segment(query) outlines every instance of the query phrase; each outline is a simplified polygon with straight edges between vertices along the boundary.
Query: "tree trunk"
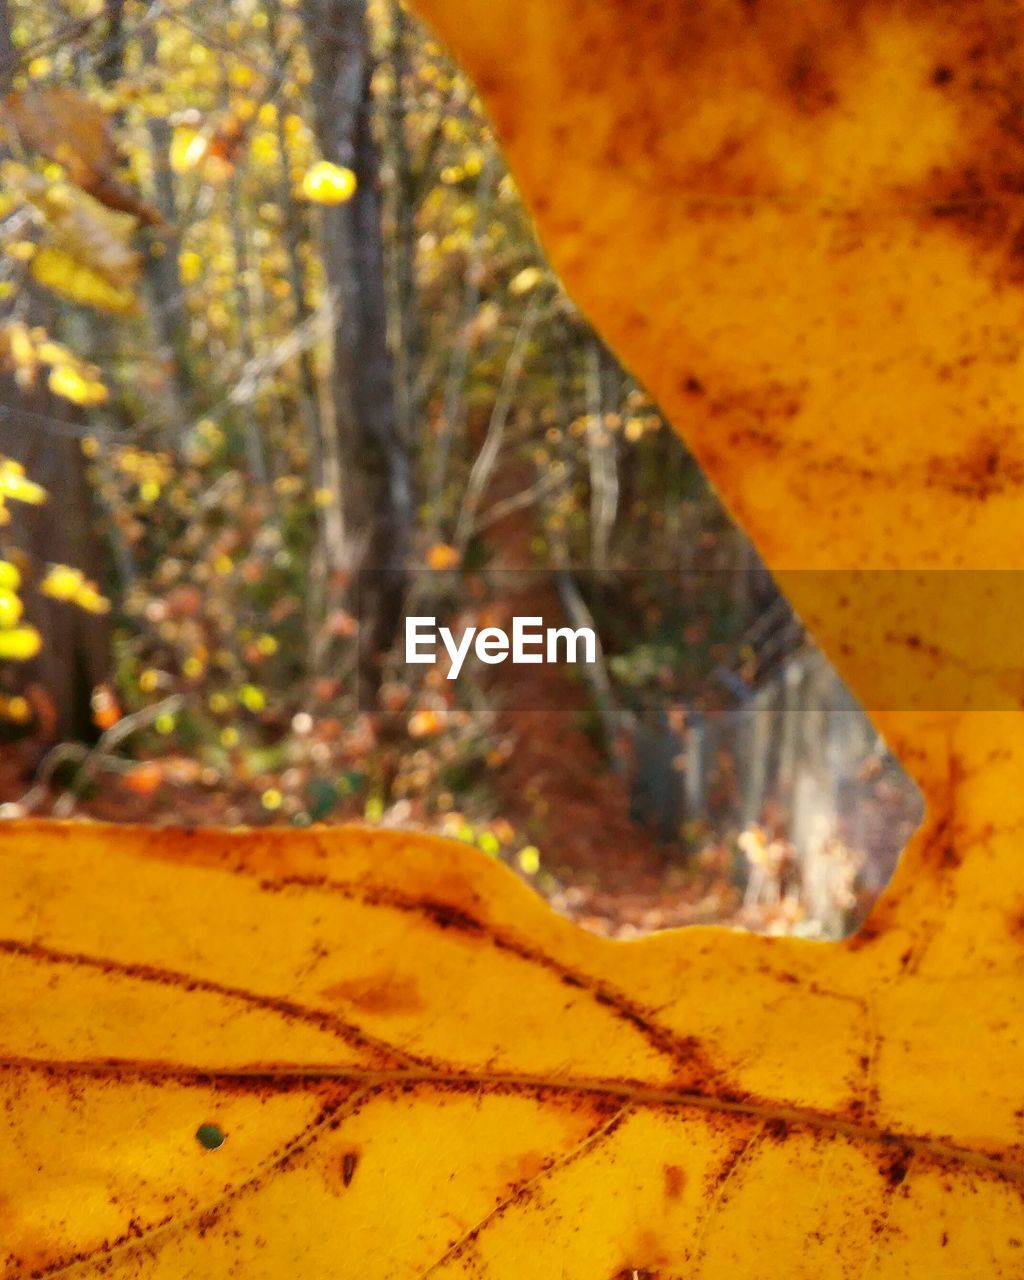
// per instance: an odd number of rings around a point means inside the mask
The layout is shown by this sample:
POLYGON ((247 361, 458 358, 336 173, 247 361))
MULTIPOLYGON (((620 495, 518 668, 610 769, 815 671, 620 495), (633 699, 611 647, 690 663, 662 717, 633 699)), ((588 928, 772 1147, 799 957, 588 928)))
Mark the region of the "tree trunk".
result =
MULTIPOLYGON (((38 507, 10 503, 11 523, 3 529, 0 547, 23 550, 39 570, 51 562, 72 564, 91 578, 100 578, 102 561, 83 456, 71 406, 53 397, 42 385, 25 392, 8 376, 0 377, 0 454, 23 464, 29 478, 47 489, 48 503, 38 507)), ((36 683, 52 704, 53 714, 44 727, 49 741, 95 738, 96 733, 91 714, 91 692, 109 673, 110 637, 106 619, 39 595, 30 589, 25 592, 26 620, 37 626, 45 644, 33 662, 16 665, 16 679, 23 688, 36 683)), ((16 61, 6 0, 0 0, 0 97, 10 92, 16 61)), ((46 306, 41 296, 28 296, 29 318, 37 320, 46 306)))
MULTIPOLYGON (((73 420, 73 410, 40 387, 31 392, 19 391, 8 377, 0 380, 0 455, 22 463, 29 478, 47 489, 48 501, 39 507, 10 503, 11 522, 3 531, 3 545, 27 553, 34 572, 41 573, 49 563, 65 563, 80 569, 88 578, 101 579, 103 560, 78 431, 73 420)), ((29 586, 24 592, 26 619, 37 627, 43 638, 43 649, 34 661, 15 667, 18 686, 38 685, 52 706, 52 722, 44 725, 48 741, 91 740, 97 736, 91 713, 91 691, 110 676, 110 634, 107 619, 40 595, 29 586)))
POLYGON ((10 92, 17 63, 17 52, 13 43, 8 0, 0 0, 0 96, 5 96, 10 92))
POLYGON ((358 186, 351 202, 323 209, 324 248, 329 288, 336 299, 333 358, 333 388, 343 488, 346 546, 327 548, 332 564, 372 571, 363 577, 360 604, 365 656, 389 645, 398 619, 411 540, 414 505, 409 447, 398 426, 386 321, 387 310, 376 143, 372 132, 371 67, 365 0, 304 0, 304 15, 314 72, 313 92, 318 140, 325 159, 354 170, 358 186))

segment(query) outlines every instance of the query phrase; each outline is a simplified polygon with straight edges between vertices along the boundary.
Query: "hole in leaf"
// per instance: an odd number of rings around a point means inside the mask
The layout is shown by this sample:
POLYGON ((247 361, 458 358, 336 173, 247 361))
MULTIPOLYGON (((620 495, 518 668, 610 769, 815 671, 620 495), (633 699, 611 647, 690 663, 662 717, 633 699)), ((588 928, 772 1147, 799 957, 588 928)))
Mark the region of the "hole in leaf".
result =
MULTIPOLYGON (((473 342, 500 323, 506 338, 491 370, 471 354, 466 365, 483 404, 502 404, 502 379, 515 383, 515 412, 493 414, 487 432, 450 430, 443 453, 455 502, 410 593, 418 613, 434 616, 458 641, 467 625, 518 617, 550 627, 592 627, 600 644, 596 661, 551 663, 540 658, 465 664, 457 680, 459 704, 493 707, 493 740, 475 749, 450 750, 448 712, 429 693, 420 701, 416 667, 406 667, 379 700, 398 699, 415 746, 392 794, 381 794, 363 818, 401 826, 435 786, 441 831, 508 862, 556 909, 599 934, 626 938, 680 925, 720 923, 765 933, 837 940, 859 928, 923 816, 923 799, 850 689, 813 639, 657 404, 563 294, 515 198, 488 125, 467 115, 458 148, 486 159, 471 183, 455 149, 443 160, 445 185, 464 183, 483 208, 497 210, 509 243, 516 243, 515 273, 474 297, 473 342)), ((695 413, 720 415, 720 448, 739 448, 749 411, 718 372, 697 358, 690 368, 678 351, 664 353, 695 413), (738 444, 726 439, 732 421, 738 444)), ((436 324, 453 336, 467 331, 461 275, 437 290, 436 324)), ((776 386, 765 411, 786 416, 796 405, 776 386)), ((779 524, 802 520, 799 502, 779 500, 779 524)))
POLYGON ((205 1123, 200 1125, 196 1131, 196 1139, 205 1150, 215 1150, 222 1146, 226 1139, 226 1134, 218 1125, 211 1123, 205 1123))

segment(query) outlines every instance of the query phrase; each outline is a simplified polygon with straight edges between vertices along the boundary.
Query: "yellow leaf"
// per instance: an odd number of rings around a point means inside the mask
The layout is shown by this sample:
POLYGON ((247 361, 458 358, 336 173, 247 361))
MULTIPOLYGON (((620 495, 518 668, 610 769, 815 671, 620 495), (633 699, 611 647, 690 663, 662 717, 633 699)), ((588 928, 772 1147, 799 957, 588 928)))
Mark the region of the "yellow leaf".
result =
POLYGON ((71 365, 54 365, 48 377, 48 385, 53 393, 78 405, 87 406, 102 403, 108 398, 106 388, 96 379, 86 378, 78 369, 71 365))
POLYGON ((96 368, 78 359, 68 348, 48 337, 42 328, 30 329, 21 322, 10 322, 0 327, 0 356, 5 357, 23 384, 32 385, 39 365, 51 365, 48 382, 52 392, 77 404, 92 405, 105 402, 107 396, 106 389, 100 380, 96 368))
POLYGON ((528 875, 534 875, 539 871, 541 863, 539 851, 535 846, 526 846, 517 854, 517 862, 521 870, 528 875))
POLYGON ((235 64, 229 70, 229 80, 233 87, 244 89, 250 88, 256 82, 256 74, 250 67, 244 64, 235 64))
POLYGON ((15 261, 28 262, 34 255, 38 246, 32 241, 8 241, 4 246, 4 254, 15 261))
POLYGON ((179 174, 187 172, 195 168, 205 156, 209 146, 210 136, 192 127, 180 126, 174 130, 169 153, 169 162, 173 171, 179 174))
POLYGON ((29 376, 33 376, 40 358, 38 353, 37 346, 27 325, 16 320, 4 325, 0 331, 0 341, 2 341, 4 353, 8 356, 16 370, 26 370, 29 376))
POLYGON ((42 640, 38 631, 33 626, 20 626, 9 629, 0 629, 0 660, 28 660, 36 656, 42 647, 42 640))
POLYGON ((509 285, 509 291, 515 295, 522 295, 531 291, 543 278, 543 273, 540 268, 534 266, 524 268, 515 275, 509 285))
POLYGON ((98 591, 97 587, 92 582, 85 582, 71 598, 77 606, 87 612, 99 615, 109 613, 111 606, 110 601, 98 591))
POLYGON ((249 711, 256 713, 263 710, 266 705, 266 697, 262 689, 250 684, 245 684, 240 689, 238 695, 239 700, 249 711))
POLYGON ((356 189, 356 176, 352 170, 326 161, 320 161, 309 168, 303 176, 301 184, 301 192, 304 198, 310 202, 329 205, 343 203, 351 199, 356 189))
POLYGON ((19 596, 10 588, 0 587, 0 628, 6 628, 14 626, 20 619, 23 611, 23 605, 19 596))
POLYGON ((32 505, 39 505, 46 501, 46 491, 39 485, 27 478, 22 467, 12 460, 0 458, 0 498, 17 501, 32 505))
POLYGON ((30 270, 41 282, 76 301, 117 312, 134 310, 132 287, 139 275, 141 259, 130 243, 137 224, 134 216, 108 208, 85 192, 63 182, 50 182, 20 165, 5 161, 0 168, 4 184, 30 207, 46 238, 30 262, 30 270))
POLYGON ((179 259, 179 274, 183 283, 194 283, 202 277, 204 269, 204 263, 201 255, 193 251, 187 251, 180 254, 179 259))
POLYGON ((356 1249, 367 1275, 476 1277, 763 1276, 766 1256, 779 1276, 870 1275, 994 1277, 1019 1275, 1020 1139, 1010 1140, 1020 1102, 1019 978, 901 967, 898 940, 827 945, 699 930, 626 944, 596 938, 557 918, 490 857, 451 842, 391 832, 200 834, 31 823, 6 830, 0 928, 5 954, 2 1012, 6 1140, 0 1148, 5 1248, 12 1277, 95 1255, 109 1276, 328 1274, 356 1249))
POLYGON ((21 583, 21 575, 19 570, 16 565, 6 560, 0 560, 0 589, 17 590, 21 583))
POLYGON ((39 587, 41 593, 54 599, 65 601, 71 601, 84 586, 84 576, 79 569, 66 565, 59 564, 50 566, 39 587))
POLYGON ((44 245, 30 263, 30 272, 37 281, 70 300, 115 314, 130 314, 138 308, 133 291, 112 283, 88 264, 57 248, 44 245))

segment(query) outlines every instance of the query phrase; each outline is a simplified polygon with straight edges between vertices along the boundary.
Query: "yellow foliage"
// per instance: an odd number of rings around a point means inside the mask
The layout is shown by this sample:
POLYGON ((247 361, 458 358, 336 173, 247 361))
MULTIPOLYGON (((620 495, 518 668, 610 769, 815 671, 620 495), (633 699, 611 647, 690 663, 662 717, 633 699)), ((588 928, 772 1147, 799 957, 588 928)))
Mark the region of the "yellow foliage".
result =
POLYGON ((130 242, 138 223, 134 215, 105 207, 99 200, 66 182, 50 180, 12 162, 5 162, 0 169, 5 186, 22 200, 42 230, 43 243, 30 260, 30 270, 37 280, 72 300, 119 314, 136 309, 132 288, 140 272, 140 259, 130 242))
POLYGON ((111 607, 109 599, 102 595, 94 584, 86 581, 73 598, 73 603, 86 612, 97 614, 105 614, 109 612, 111 607))
POLYGON ((89 406, 104 403, 108 395, 106 388, 98 379, 86 378, 75 365, 63 364, 52 367, 48 379, 48 384, 53 393, 78 405, 89 406))
POLYGON ((4 250, 5 255, 15 261, 24 262, 30 261, 37 249, 35 242, 22 240, 13 240, 5 243, 4 250))
POLYGON ((256 165, 264 167, 271 167, 277 164, 280 158, 277 138, 273 133, 263 130, 254 135, 250 148, 250 156, 256 165))
POLYGON ((0 628, 5 628, 13 626, 19 621, 23 612, 23 605, 20 598, 13 589, 0 587, 0 628))
POLYGON ((41 593, 57 600, 66 601, 72 600, 84 584, 85 580, 81 570, 67 565, 51 565, 40 585, 41 593))
POLYGON ((50 566, 39 588, 42 594, 59 601, 75 604, 87 612, 101 615, 110 611, 110 601, 100 593, 94 583, 88 580, 80 570, 69 565, 57 564, 50 566))
POLYGON ((266 697, 262 689, 250 684, 244 684, 239 691, 239 701, 250 711, 255 713, 263 710, 266 705, 266 697))
POLYGON ((0 326, 0 367, 13 372, 15 382, 20 387, 30 387, 34 385, 40 362, 36 347, 31 331, 27 325, 18 321, 12 321, 0 326))
POLYGON ((329 205, 344 203, 351 199, 356 189, 356 176, 352 170, 326 161, 320 161, 309 168, 301 178, 301 193, 306 200, 315 203, 329 205))
POLYGON ((0 457, 0 501, 13 500, 32 505, 39 505, 46 501, 46 491, 39 485, 27 478, 23 467, 12 459, 0 457))
POLYGON ((66 347, 50 338, 44 329, 38 327, 30 328, 19 320, 0 324, 0 365, 11 367, 20 386, 34 386, 40 365, 49 365, 48 385, 53 393, 80 405, 93 405, 105 402, 108 394, 96 367, 79 359, 66 347))
POLYGON ((31 273, 38 282, 70 300, 115 314, 131 314, 136 308, 136 300, 133 291, 114 284, 91 266, 59 248, 44 245, 34 257, 30 267, 31 273))
POLYGON ((169 154, 169 162, 173 171, 179 174, 188 172, 196 168, 205 157, 209 148, 210 135, 193 127, 183 125, 175 128, 172 138, 169 154))
POLYGON ((534 875, 540 870, 540 852, 535 846, 528 846, 520 850, 517 856, 517 862, 521 870, 527 875, 534 875))
POLYGON ((0 630, 0 660, 24 661, 36 657, 42 646, 42 638, 35 627, 26 625, 0 630))
POLYGON ((510 292, 515 295, 522 295, 532 290, 543 278, 543 273, 541 269, 535 266, 530 266, 522 269, 514 276, 509 285, 510 292))
POLYGON ((179 274, 183 283, 194 283, 202 277, 204 268, 204 263, 201 255, 194 251, 185 251, 179 255, 179 274))

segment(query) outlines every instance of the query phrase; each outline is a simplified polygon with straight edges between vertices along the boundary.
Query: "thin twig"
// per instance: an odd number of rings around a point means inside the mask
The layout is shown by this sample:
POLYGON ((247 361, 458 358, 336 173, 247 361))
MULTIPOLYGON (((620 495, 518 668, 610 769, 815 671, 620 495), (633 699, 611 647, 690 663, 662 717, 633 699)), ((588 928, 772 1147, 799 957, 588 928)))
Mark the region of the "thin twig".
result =
POLYGON ((514 512, 530 506, 536 501, 562 485, 565 478, 563 474, 556 475, 548 474, 540 478, 537 482, 518 493, 495 503, 479 516, 473 526, 472 534, 477 534, 514 512))
POLYGON ((94 746, 90 748, 74 743, 61 743, 50 750, 39 766, 36 782, 18 803, 25 812, 32 812, 47 794, 53 774, 62 763, 77 759, 80 764, 68 789, 55 803, 52 814, 56 817, 70 817, 84 786, 91 778, 101 763, 119 770, 123 764, 110 754, 119 744, 136 732, 152 723, 162 715, 176 713, 187 700, 183 694, 174 695, 123 717, 102 734, 94 746))
POLYGON ((527 348, 537 322, 540 306, 536 294, 531 300, 517 332, 503 375, 483 445, 471 469, 454 537, 454 547, 462 554, 472 534, 476 513, 499 454, 525 359, 527 348))

